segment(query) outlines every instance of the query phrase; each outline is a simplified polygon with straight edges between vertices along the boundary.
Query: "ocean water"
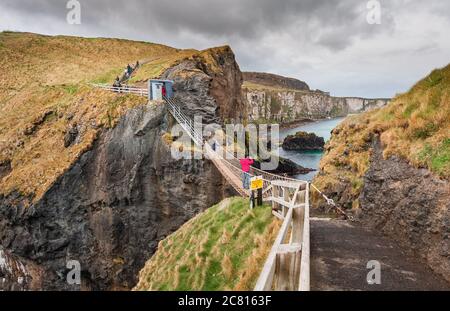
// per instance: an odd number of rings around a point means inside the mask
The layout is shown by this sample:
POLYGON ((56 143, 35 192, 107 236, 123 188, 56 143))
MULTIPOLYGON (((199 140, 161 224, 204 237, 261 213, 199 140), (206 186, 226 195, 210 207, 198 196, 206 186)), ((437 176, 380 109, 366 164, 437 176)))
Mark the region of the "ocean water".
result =
MULTIPOLYGON (((295 134, 296 132, 303 131, 316 134, 317 136, 322 137, 327 141, 331 138, 331 131, 345 119, 342 118, 319 121, 284 130, 280 130, 280 143, 289 135, 295 134)), ((318 170, 320 161, 323 156, 323 152, 315 151, 302 152, 296 151, 285 151, 280 147, 279 153, 281 157, 287 158, 304 167, 311 168, 318 170)), ((294 176, 298 179, 311 181, 319 171, 315 171, 307 174, 294 176)))

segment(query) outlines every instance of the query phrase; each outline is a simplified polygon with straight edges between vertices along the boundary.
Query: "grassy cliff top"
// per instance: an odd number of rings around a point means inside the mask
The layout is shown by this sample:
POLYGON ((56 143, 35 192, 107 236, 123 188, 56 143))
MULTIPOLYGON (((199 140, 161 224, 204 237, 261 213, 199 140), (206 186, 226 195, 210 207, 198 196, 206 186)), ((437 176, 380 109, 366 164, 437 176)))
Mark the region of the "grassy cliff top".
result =
POLYGON ((227 199, 191 220, 166 239, 160 242, 157 252, 147 263, 140 273, 140 281, 134 290, 207 290, 252 290, 276 236, 280 223, 272 216, 270 207, 259 207, 253 210, 249 209, 248 200, 240 198, 227 199))
POLYGON ((302 93, 307 94, 312 92, 313 91, 305 90, 300 90, 292 88, 283 87, 278 85, 273 85, 271 86, 248 81, 244 81, 242 87, 245 91, 245 89, 249 91, 276 92, 291 92, 302 93))
POLYGON ((342 178, 347 179, 352 183, 355 197, 357 197, 362 186, 362 179, 369 166, 372 139, 375 135, 379 135, 384 148, 384 157, 398 156, 407 160, 414 166, 427 168, 440 177, 450 179, 450 64, 444 68, 435 70, 404 94, 399 95, 387 106, 381 109, 349 118, 335 130, 331 140, 328 145, 329 149, 321 163, 321 168, 324 173, 316 178, 316 182, 323 187, 337 183, 342 178))
POLYGON ((130 83, 140 83, 148 81, 148 80, 160 77, 166 69, 176 66, 179 63, 184 60, 195 60, 193 59, 201 60, 202 63, 208 66, 211 71, 217 73, 221 70, 214 55, 218 53, 224 53, 226 49, 230 49, 230 46, 222 46, 200 51, 194 49, 178 50, 172 53, 168 53, 155 58, 146 60, 136 74, 130 79, 130 83))
MULTIPOLYGON (((112 83, 117 75, 121 74, 127 64, 135 64, 137 60, 151 63, 162 58, 176 59, 185 56, 185 52, 169 47, 157 44, 116 39, 84 38, 61 36, 53 37, 27 33, 1 32, 0 37, 0 61, 2 72, 0 80, 0 195, 6 195, 14 191, 39 199, 60 175, 64 173, 78 157, 91 147, 101 128, 114 126, 118 118, 129 108, 146 103, 144 98, 131 95, 118 95, 91 88, 87 83, 112 83), (70 127, 77 127, 79 132, 76 143, 66 149, 64 145, 64 136, 70 127)), ((147 69, 157 71, 150 64, 147 69)))

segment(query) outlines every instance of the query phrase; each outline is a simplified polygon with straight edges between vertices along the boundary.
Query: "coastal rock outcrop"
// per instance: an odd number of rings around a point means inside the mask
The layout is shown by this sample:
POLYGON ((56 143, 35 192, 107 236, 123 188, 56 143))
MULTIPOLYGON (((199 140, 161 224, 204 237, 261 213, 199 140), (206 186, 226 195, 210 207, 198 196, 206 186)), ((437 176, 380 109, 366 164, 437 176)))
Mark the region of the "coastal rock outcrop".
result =
POLYGON ((174 80, 175 99, 180 103, 184 113, 192 118, 196 116, 202 116, 204 124, 208 124, 215 123, 220 124, 225 120, 233 122, 241 122, 247 117, 246 108, 243 99, 241 87, 243 81, 242 74, 236 61, 234 53, 228 45, 223 47, 215 48, 204 51, 188 59, 182 61, 175 66, 169 69, 163 74, 163 78, 174 80))
POLYGON ((294 135, 290 135, 286 137, 281 147, 285 150, 306 151, 323 151, 325 144, 324 138, 318 136, 313 133, 302 132, 298 132, 294 135))
MULTIPOLYGON (((277 169, 268 172, 275 174, 290 176, 293 176, 303 174, 307 174, 315 170, 310 168, 306 168, 302 166, 297 164, 291 160, 285 158, 279 157, 279 163, 277 169)), ((261 168, 261 163, 257 161, 256 161, 254 165, 253 166, 259 169, 261 168)))

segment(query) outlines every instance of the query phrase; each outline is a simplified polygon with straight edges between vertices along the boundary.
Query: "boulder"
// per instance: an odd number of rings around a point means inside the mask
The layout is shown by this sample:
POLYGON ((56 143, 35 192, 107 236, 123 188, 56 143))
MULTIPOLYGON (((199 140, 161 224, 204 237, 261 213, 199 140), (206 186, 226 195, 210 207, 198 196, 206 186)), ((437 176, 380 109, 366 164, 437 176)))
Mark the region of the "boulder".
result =
MULTIPOLYGON (((277 169, 268 172, 275 174, 291 176, 303 174, 307 174, 313 171, 315 171, 315 169, 307 168, 297 164, 291 160, 280 157, 279 159, 279 163, 277 169)), ((260 168, 260 162, 256 161, 253 167, 260 168)))

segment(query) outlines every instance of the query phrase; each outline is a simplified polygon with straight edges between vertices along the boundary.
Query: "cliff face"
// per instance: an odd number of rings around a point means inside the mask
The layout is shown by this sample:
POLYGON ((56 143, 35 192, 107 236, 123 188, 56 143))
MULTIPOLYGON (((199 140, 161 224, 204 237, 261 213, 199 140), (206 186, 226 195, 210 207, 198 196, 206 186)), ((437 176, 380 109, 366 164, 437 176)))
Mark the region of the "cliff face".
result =
POLYGON ((416 169, 400 158, 394 157, 387 159, 383 158, 381 145, 376 141, 370 167, 364 177, 364 186, 359 198, 361 207, 358 218, 366 225, 393 237, 404 246, 421 255, 433 270, 441 274, 450 282, 450 186, 449 182, 439 179, 425 169, 416 169))
MULTIPOLYGON (((164 136, 175 122, 162 104, 155 103, 121 106, 123 96, 97 91, 92 99, 87 92, 80 101, 91 107, 85 111, 92 111, 97 98, 106 97, 112 101, 104 117, 111 123, 109 127, 96 122, 91 119, 76 119, 71 128, 95 128, 96 134, 90 146, 77 157, 66 170, 57 169, 59 174, 38 198, 33 194, 14 191, 0 195, 0 290, 27 289, 42 290, 79 290, 80 286, 69 285, 66 278, 68 272, 67 263, 72 260, 79 261, 81 266, 81 289, 93 290, 130 289, 137 283, 138 272, 155 251, 159 242, 177 229, 188 220, 233 193, 212 164, 205 160, 177 160, 172 157, 170 147, 164 136)), ((207 122, 224 118, 238 118, 243 110, 241 91, 241 74, 231 49, 226 47, 195 53, 192 57, 180 59, 175 68, 168 68, 163 75, 176 79, 175 90, 189 115, 201 114, 207 122)), ((73 120, 77 115, 62 110, 46 122, 50 130, 46 137, 42 131, 41 141, 53 136, 57 141, 46 149, 46 153, 52 154, 54 146, 64 146, 64 135, 58 136, 60 128, 51 130, 52 120, 73 120)), ((3 181, 20 168, 17 163, 1 162, 0 177, 3 181)), ((70 152, 79 145, 85 132, 81 130, 65 152, 70 152)), ((45 185, 32 183, 39 189, 45 185)), ((54 94, 56 102, 60 94, 54 94)))
POLYGON ((244 80, 243 90, 249 116, 250 120, 257 121, 268 121, 286 123, 298 121, 305 119, 319 119, 341 117, 350 114, 363 112, 382 107, 389 103, 390 99, 368 99, 353 97, 332 97, 329 93, 318 90, 312 91, 305 82, 295 79, 264 73, 258 73, 248 72, 243 74, 244 80))
POLYGON ((358 113, 382 107, 388 104, 390 100, 386 99, 371 99, 357 98, 333 97, 324 92, 318 91, 297 91, 266 89, 260 89, 244 88, 244 93, 247 100, 250 120, 268 120, 286 123, 293 122, 304 119, 319 119, 339 117, 345 116, 349 114, 358 113))
POLYGON ((55 183, 40 201, 28 208, 21 205, 21 197, 16 194, 0 199, 0 243, 4 249, 3 256, 20 263, 23 267, 18 275, 10 264, 0 267, 5 282, 0 282, 1 289, 14 289, 22 277, 21 286, 25 289, 51 289, 64 290, 77 289, 67 283, 65 278, 67 274, 66 265, 69 260, 80 261, 82 272, 82 288, 97 290, 129 288, 136 282, 137 272, 156 249, 158 242, 198 213, 220 200, 224 195, 224 187, 222 179, 211 163, 200 160, 172 160, 169 147, 161 139, 162 131, 167 129, 167 114, 163 106, 146 106, 129 111, 114 129, 102 132, 93 149, 85 153, 77 163, 55 183))
POLYGON ((189 116, 201 115, 205 123, 215 123, 220 124, 223 120, 227 120, 239 122, 246 118, 246 108, 243 100, 241 88, 243 79, 242 74, 236 61, 235 56, 230 47, 226 46, 225 47, 215 48, 204 51, 182 61, 177 65, 169 69, 163 74, 163 78, 174 80, 175 98, 180 102, 183 110, 189 116))

